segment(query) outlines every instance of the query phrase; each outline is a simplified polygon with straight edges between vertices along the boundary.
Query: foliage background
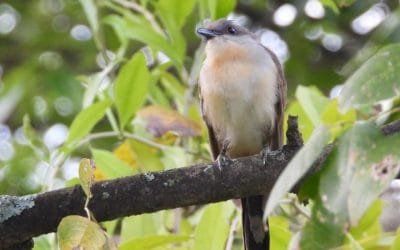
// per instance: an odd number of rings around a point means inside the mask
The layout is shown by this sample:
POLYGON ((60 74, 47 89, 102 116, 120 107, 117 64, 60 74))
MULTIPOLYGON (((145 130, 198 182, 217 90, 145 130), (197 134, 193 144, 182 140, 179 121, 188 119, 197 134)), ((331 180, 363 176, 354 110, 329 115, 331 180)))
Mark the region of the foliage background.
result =
MULTIPOLYGON (((397 78, 398 58, 383 59, 394 63, 394 69, 371 83, 368 93, 382 91, 383 95, 375 98, 368 95, 364 103, 352 103, 345 114, 339 113, 337 101, 328 98, 335 97, 340 84, 365 80, 349 78, 364 63, 380 49, 399 40, 399 1, 328 0, 320 1, 266 1, 262 0, 240 1, 195 0, 85 1, 41 0, 37 1, 2 1, 0 5, 0 194, 20 195, 49 190, 78 183, 78 168, 81 157, 93 158, 98 166, 95 175, 97 180, 114 178, 139 172, 168 169, 211 160, 208 149, 206 132, 199 113, 196 82, 199 67, 204 56, 200 39, 194 33, 195 27, 207 18, 216 19, 227 15, 246 25, 259 34, 263 42, 277 52, 283 62, 289 86, 289 102, 288 113, 299 115, 302 133, 307 140, 316 128, 323 124, 329 127, 326 137, 319 135, 322 144, 340 137, 340 143, 345 144, 347 136, 342 136, 346 128, 353 135, 355 120, 388 122, 398 118, 396 104, 384 109, 386 118, 379 112, 372 112, 372 105, 383 99, 395 100, 399 92, 381 87, 397 78)), ((241 249, 239 212, 229 201, 200 208, 185 208, 126 218, 105 224, 109 235, 118 235, 122 249, 148 249, 152 247, 180 249, 224 249, 227 238, 234 249, 241 249)), ((304 208, 297 204, 296 198, 288 197, 279 214, 271 219, 274 249, 287 248, 293 234, 314 218, 309 207, 304 208)), ((343 232, 340 225, 329 224, 328 232, 335 232, 332 245, 355 244, 363 247, 373 239, 383 237, 377 221, 382 206, 377 200, 369 211, 374 214, 372 227, 343 232)), ((53 235, 36 239, 36 248, 48 249, 54 247, 53 235)), ((387 50, 392 56, 399 52, 398 46, 387 50)), ((376 60, 383 73, 387 69, 380 60, 376 60)), ((378 75, 367 69, 367 79, 378 75)), ((377 196, 381 187, 377 187, 372 193, 377 196)), ((344 221, 349 220, 347 215, 337 217, 344 221)), ((366 134, 374 134, 373 129, 368 127, 366 134)), ((312 232, 313 224, 309 223, 306 229, 312 232)), ((350 98, 357 91, 348 91, 350 98)), ((330 184, 336 188, 340 181, 330 184)), ((394 139, 391 148, 398 143, 394 139)), ((313 249, 317 246, 302 246, 313 249)), ((377 135, 373 141, 381 140, 377 135)))

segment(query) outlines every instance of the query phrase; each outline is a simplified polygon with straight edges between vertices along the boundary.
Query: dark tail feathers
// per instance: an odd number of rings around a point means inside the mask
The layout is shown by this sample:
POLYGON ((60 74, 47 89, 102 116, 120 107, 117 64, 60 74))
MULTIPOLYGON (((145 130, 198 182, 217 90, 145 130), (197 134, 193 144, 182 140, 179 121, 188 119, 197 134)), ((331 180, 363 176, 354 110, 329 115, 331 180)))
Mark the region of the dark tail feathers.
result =
POLYGON ((263 218, 264 200, 263 195, 257 196, 252 196, 241 199, 242 203, 242 216, 243 230, 244 242, 245 250, 269 250, 269 233, 265 229, 265 225, 262 219, 263 218))

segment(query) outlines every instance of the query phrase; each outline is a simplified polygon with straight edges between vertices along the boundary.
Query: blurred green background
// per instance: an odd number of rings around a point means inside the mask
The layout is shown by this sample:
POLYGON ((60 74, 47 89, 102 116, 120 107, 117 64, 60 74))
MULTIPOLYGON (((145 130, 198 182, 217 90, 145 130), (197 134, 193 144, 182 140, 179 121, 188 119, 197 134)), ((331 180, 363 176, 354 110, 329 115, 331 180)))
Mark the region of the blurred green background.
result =
MULTIPOLYGON (((109 179, 141 172, 169 169, 211 160, 206 129, 201 120, 196 82, 199 67, 204 57, 201 39, 195 35, 195 28, 205 20, 226 17, 246 26, 256 33, 261 42, 277 54, 283 65, 288 83, 289 113, 299 115, 301 130, 306 140, 319 123, 329 124, 333 138, 356 121, 356 110, 343 115, 337 111, 337 102, 328 99, 337 97, 342 85, 356 69, 385 45, 400 42, 400 16, 399 1, 395 0, 295 0, 291 1, 255 0, 109 0, 66 0, 4 1, 0 3, 0 194, 23 195, 77 184, 79 162, 83 158, 93 158, 97 166, 95 180, 109 179)), ((203 208, 195 207, 163 211, 113 221, 104 224, 108 233, 115 236, 125 244, 125 249, 141 246, 144 250, 149 242, 175 243, 173 249, 211 249, 206 240, 215 234, 209 228, 220 228, 214 238, 214 249, 222 249, 229 234, 236 235, 228 240, 234 249, 241 249, 239 211, 228 201, 203 208)), ((303 225, 305 221, 297 211, 295 216, 271 218, 272 236, 276 249, 286 249, 293 234, 288 229, 289 223, 303 225)), ((36 249, 54 249, 53 236, 36 239, 36 249)), ((357 112, 357 117, 366 120, 378 117, 374 112, 364 116, 361 107, 357 112)), ((374 224, 383 206, 376 203, 370 211, 374 216, 374 224)), ((378 92, 375 82, 371 82, 371 91, 378 92)), ((387 91, 381 92, 393 99, 397 94, 387 95, 387 91)), ((382 98, 366 102, 369 106, 382 98)), ((396 105, 390 112, 399 114, 396 105)), ((395 75, 388 70, 383 77, 395 75)), ((388 77, 387 82, 394 80, 388 77)))

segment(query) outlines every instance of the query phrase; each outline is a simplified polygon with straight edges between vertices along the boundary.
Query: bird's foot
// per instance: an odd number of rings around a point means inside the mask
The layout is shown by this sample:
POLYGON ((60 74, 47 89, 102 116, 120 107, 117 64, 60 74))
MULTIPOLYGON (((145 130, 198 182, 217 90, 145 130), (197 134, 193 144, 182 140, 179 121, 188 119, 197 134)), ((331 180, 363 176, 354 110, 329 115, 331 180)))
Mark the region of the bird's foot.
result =
POLYGON ((232 161, 232 159, 228 156, 224 153, 226 152, 221 152, 218 156, 216 160, 217 164, 219 170, 222 171, 223 168, 228 166, 232 161))
POLYGON ((266 147, 260 152, 260 156, 263 162, 264 167, 268 166, 267 165, 267 162, 271 160, 271 157, 273 157, 280 153, 280 151, 272 151, 267 147, 266 147))

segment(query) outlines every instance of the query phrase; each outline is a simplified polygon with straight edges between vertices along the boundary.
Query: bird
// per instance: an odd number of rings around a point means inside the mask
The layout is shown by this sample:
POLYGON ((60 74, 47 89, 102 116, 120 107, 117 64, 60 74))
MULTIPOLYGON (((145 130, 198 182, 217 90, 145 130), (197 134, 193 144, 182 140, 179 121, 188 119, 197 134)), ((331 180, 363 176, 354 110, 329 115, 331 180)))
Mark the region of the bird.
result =
MULTIPOLYGON (((201 113, 207 127, 211 151, 213 158, 218 161, 219 166, 228 159, 248 156, 280 149, 283 143, 283 120, 286 101, 286 92, 287 86, 282 67, 277 57, 272 51, 261 44, 254 33, 230 20, 220 19, 208 23, 196 29, 197 34, 202 37, 205 42, 205 58, 201 67, 198 80, 199 86, 201 113)), ((262 219, 267 195, 256 195, 247 197, 241 198, 244 246, 246 250, 262 250, 269 249, 269 236, 267 225, 262 219)), ((264 159, 268 159, 266 153, 264 159)))

